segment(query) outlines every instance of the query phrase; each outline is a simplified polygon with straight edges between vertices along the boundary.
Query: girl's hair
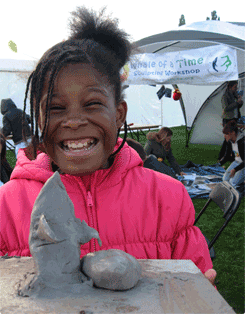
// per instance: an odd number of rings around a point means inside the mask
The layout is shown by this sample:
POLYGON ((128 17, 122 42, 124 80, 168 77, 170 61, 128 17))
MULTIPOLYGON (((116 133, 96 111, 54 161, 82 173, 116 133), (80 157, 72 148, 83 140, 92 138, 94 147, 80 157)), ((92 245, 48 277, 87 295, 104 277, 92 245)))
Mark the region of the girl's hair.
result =
MULTIPOLYGON (((70 25, 71 35, 68 40, 58 43, 47 51, 40 60, 35 69, 28 79, 24 103, 24 107, 23 120, 25 116, 26 102, 30 86, 30 110, 31 120, 32 142, 34 158, 36 158, 38 148, 42 140, 46 138, 46 131, 49 119, 49 108, 52 97, 55 79, 62 68, 68 64, 89 64, 101 74, 109 83, 114 89, 116 106, 123 99, 121 82, 120 77, 120 70, 129 59, 132 50, 132 46, 128 39, 128 35, 118 28, 118 21, 110 19, 109 17, 104 17, 104 9, 97 15, 93 10, 89 11, 85 7, 81 7, 71 13, 70 25), (46 78, 48 81, 48 92, 46 104, 44 129, 39 140, 38 132, 38 123, 40 103, 44 85, 46 78), (35 121, 35 131, 34 128, 34 119, 35 121)), ((124 140, 119 149, 110 156, 114 156, 121 148, 125 142, 127 133, 127 126, 125 121, 125 135, 124 140)), ((23 136, 26 139, 25 133, 23 136)))
POLYGON ((133 139, 129 138, 126 139, 127 144, 135 150, 136 150, 136 151, 139 155, 142 160, 143 160, 144 162, 147 157, 146 153, 142 145, 138 142, 133 139))
MULTIPOLYGON (((164 141, 168 136, 172 136, 173 134, 172 130, 171 129, 167 127, 163 127, 157 132, 149 132, 146 136, 147 139, 150 140, 154 140, 161 144, 166 148, 166 147, 164 141)), ((171 147, 168 145, 169 147, 167 149, 168 149, 171 147)))
POLYGON ((234 80, 236 81, 228 81, 227 86, 228 90, 230 87, 234 87, 233 86, 238 84, 238 81, 234 80))
POLYGON ((232 120, 228 122, 223 128, 223 134, 228 134, 233 132, 234 131, 237 135, 238 133, 238 129, 237 124, 235 120, 232 120))

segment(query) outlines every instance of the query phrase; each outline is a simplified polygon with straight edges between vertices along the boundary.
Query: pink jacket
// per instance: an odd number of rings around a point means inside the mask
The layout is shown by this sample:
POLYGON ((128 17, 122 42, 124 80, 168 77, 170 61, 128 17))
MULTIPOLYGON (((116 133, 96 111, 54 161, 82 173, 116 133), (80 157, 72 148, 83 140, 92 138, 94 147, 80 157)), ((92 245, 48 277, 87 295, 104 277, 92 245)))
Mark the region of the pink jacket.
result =
MULTIPOLYGON (((191 259, 203 273, 212 268, 212 263, 206 241, 198 227, 194 226, 195 212, 192 202, 184 186, 178 181, 168 176, 142 167, 143 164, 138 154, 126 144, 117 155, 113 164, 109 169, 99 170, 91 175, 84 177, 77 177, 65 174, 60 176, 74 205, 76 217, 86 221, 88 225, 98 230, 102 243, 101 249, 96 240, 92 239, 89 243, 81 246, 81 257, 87 253, 99 250, 120 249, 132 255, 138 259, 191 259)), ((0 188, 0 255, 19 256, 30 256, 28 241, 31 212, 36 198, 47 179, 51 177, 53 173, 50 166, 50 158, 44 153, 39 153, 36 160, 30 161, 26 156, 24 150, 20 148, 16 166, 13 171, 10 181, 0 188)), ((120 138, 117 145, 121 142, 120 138)))

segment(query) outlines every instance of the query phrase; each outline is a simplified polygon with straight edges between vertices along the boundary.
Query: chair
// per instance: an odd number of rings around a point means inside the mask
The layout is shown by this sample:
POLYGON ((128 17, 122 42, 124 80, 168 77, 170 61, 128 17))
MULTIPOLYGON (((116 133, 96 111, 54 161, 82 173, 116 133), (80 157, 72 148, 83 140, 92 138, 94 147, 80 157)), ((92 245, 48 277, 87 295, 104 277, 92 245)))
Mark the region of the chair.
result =
POLYGON ((225 228, 236 212, 241 202, 241 196, 237 190, 226 181, 224 181, 217 184, 214 189, 210 192, 208 201, 207 202, 199 214, 194 223, 194 226, 212 201, 222 210, 224 214, 223 217, 226 221, 213 238, 211 243, 205 235, 205 238, 208 244, 208 247, 210 251, 210 254, 212 261, 215 257, 215 252, 213 246, 219 237, 222 232, 225 228))

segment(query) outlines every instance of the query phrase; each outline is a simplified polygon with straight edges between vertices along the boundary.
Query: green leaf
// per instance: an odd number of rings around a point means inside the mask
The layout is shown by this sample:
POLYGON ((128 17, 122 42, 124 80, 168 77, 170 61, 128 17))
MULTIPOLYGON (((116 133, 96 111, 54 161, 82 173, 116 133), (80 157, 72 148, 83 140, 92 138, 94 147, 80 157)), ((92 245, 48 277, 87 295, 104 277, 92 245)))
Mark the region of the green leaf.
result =
POLYGON ((10 40, 8 43, 9 48, 14 52, 17 53, 17 46, 14 42, 10 40))

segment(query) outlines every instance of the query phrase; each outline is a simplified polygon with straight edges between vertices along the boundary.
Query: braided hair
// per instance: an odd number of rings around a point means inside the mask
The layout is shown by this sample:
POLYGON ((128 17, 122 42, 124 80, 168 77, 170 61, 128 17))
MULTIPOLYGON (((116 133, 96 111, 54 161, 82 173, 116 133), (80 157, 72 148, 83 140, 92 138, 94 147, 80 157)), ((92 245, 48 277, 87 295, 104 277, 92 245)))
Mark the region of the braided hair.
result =
MULTIPOLYGON (((78 63, 89 64, 108 80, 114 89, 116 106, 123 99, 120 72, 121 69, 129 59, 131 53, 133 48, 128 39, 128 35, 123 31, 118 28, 118 21, 110 19, 109 17, 104 18, 104 8, 98 15, 92 10, 90 11, 84 7, 80 7, 71 13, 72 16, 69 22, 71 34, 68 40, 59 43, 54 46, 44 53, 28 80, 25 94, 23 116, 23 122, 25 118, 26 103, 29 93, 30 99, 30 110, 32 139, 31 146, 33 149, 34 160, 37 155, 37 149, 41 147, 42 141, 45 141, 50 112, 49 108, 53 93, 54 82, 59 72, 65 65, 78 63), (44 127, 40 138, 39 139, 38 123, 40 108, 40 103, 45 81, 48 80, 48 91, 45 110, 45 118, 44 127)), ((109 160, 113 158, 123 146, 126 140, 127 134, 127 125, 125 120, 124 130, 125 128, 125 135, 122 143, 116 152, 110 155, 109 160)), ((23 137, 26 141, 26 135, 23 127, 23 137)), ((117 138, 119 135, 120 129, 118 129, 117 138)))

